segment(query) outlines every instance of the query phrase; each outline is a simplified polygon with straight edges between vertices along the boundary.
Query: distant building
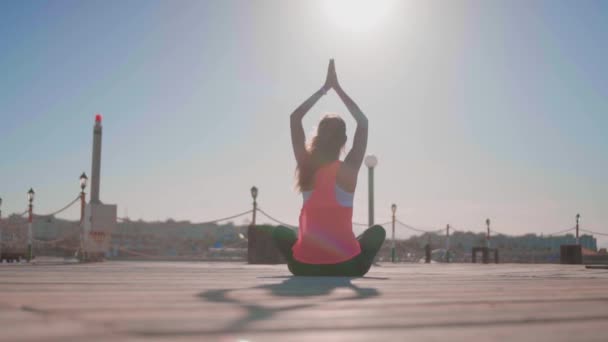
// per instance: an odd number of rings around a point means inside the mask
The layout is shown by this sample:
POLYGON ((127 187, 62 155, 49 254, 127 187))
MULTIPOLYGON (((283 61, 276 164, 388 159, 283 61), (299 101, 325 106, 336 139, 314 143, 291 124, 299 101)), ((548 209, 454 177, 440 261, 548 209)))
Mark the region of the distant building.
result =
MULTIPOLYGON (((187 221, 177 221, 169 220, 162 222, 153 222, 124 220, 118 224, 111 237, 108 256, 138 256, 151 255, 160 257, 165 256, 187 256, 200 257, 205 255, 210 247, 216 245, 232 247, 242 247, 244 240, 238 235, 246 232, 246 226, 236 226, 230 222, 221 225, 213 224, 198 224, 187 221)), ((34 255, 60 255, 65 256, 74 254, 79 247, 80 243, 81 226, 79 221, 71 221, 53 217, 36 216, 33 223, 34 255)), ((27 218, 14 215, 0 223, 2 231, 2 245, 6 246, 5 250, 12 249, 21 246, 25 249, 27 232, 27 218)))
MULTIPOLYGON (((500 234, 491 236, 491 246, 500 250, 500 259, 504 262, 559 262, 560 246, 564 244, 576 244, 575 235, 570 234, 562 236, 545 236, 533 234, 528 234, 520 236, 510 236, 500 234)), ((397 244, 398 252, 400 260, 406 260, 418 258, 423 254, 423 247, 429 240, 433 249, 446 247, 446 237, 442 234, 424 234, 419 236, 414 236, 397 244)), ((450 249, 455 261, 471 261, 471 249, 476 246, 485 246, 485 233, 479 233, 456 231, 450 235, 450 249)), ((586 250, 593 252, 597 251, 597 239, 591 235, 581 235, 580 240, 581 246, 586 250)), ((384 248, 388 246, 385 242, 384 248)))

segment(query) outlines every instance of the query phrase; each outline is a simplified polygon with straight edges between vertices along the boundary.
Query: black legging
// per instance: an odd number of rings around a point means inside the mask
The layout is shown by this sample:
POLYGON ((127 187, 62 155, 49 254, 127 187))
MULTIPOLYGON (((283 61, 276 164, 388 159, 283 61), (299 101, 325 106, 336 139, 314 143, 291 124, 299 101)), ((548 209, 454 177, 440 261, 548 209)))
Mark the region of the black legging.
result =
POLYGON ((303 263, 294 259, 292 251, 292 246, 296 243, 297 239, 295 231, 283 226, 276 227, 273 232, 273 238, 276 246, 287 261, 288 267, 292 274, 302 276, 346 276, 357 277, 365 275, 369 270, 377 253, 381 247, 385 239, 386 233, 383 227, 376 225, 365 230, 357 239, 360 245, 361 253, 354 257, 344 262, 333 264, 311 264, 303 263))

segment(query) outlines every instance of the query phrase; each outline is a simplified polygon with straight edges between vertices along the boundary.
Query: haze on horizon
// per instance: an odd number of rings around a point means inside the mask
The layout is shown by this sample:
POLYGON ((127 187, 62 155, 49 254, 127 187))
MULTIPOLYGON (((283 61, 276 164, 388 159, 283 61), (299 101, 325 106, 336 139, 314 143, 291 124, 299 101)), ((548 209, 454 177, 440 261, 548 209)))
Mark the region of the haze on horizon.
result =
MULTIPOLYGON (((90 172, 93 117, 98 111, 104 118, 101 200, 118 204, 120 217, 127 208, 131 219, 203 221, 247 210, 251 204, 249 189, 254 184, 260 189, 259 206, 286 222, 296 223, 302 199, 294 190, 294 162, 289 137, 288 115, 323 83, 328 59, 335 58, 339 81, 369 117, 370 127, 368 153, 378 155, 376 174, 376 221, 388 221, 391 203, 397 203, 400 220, 422 228, 440 228, 446 225, 481 231, 486 217, 491 217, 495 230, 512 234, 552 232, 572 227, 577 212, 582 213, 581 227, 608 234, 608 134, 608 3, 599 1, 491 1, 371 1, 355 11, 344 1, 328 5, 320 1, 115 1, 95 2, 55 1, 4 2, 0 4, 0 137, 0 193, 3 215, 25 210, 25 192, 32 186, 37 192, 35 207, 38 213, 51 212, 76 197, 80 172, 90 172)), ((308 136, 323 113, 336 112, 346 117, 350 142, 355 124, 332 91, 307 116, 308 136)), ((367 221, 367 173, 362 169, 355 201, 355 222, 367 221)), ((78 218, 77 207, 65 215, 78 218)))

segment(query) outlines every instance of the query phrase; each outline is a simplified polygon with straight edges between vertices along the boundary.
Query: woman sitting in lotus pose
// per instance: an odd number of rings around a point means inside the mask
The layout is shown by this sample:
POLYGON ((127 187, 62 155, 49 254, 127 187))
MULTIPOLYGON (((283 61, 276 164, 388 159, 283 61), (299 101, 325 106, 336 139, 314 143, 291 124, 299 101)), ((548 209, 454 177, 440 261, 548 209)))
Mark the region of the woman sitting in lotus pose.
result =
POLYGON ((380 226, 372 226, 356 239, 352 230, 353 199, 357 183, 357 177, 366 151, 368 132, 368 120, 356 104, 344 91, 338 82, 333 59, 330 61, 325 84, 291 114, 291 132, 293 149, 297 163, 297 186, 303 197, 303 206, 300 214, 298 235, 291 229, 284 227, 277 227, 273 233, 274 242, 287 261, 289 269, 294 275, 323 276, 362 276, 368 272, 385 238, 385 230, 380 226), (302 124, 302 119, 314 104, 333 87, 356 121, 357 125, 352 148, 342 162, 339 158, 347 139, 345 122, 337 115, 327 115, 319 122, 316 136, 312 140, 308 147, 305 146, 305 136, 302 124))

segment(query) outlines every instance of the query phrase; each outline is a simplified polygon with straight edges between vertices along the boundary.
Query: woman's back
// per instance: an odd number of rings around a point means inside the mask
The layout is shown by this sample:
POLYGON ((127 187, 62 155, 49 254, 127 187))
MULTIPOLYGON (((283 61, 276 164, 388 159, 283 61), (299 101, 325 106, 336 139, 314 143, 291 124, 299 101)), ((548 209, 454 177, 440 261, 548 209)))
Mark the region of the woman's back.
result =
POLYGON ((299 223, 298 240, 293 248, 293 254, 295 259, 301 262, 313 264, 333 264, 348 260, 360 253, 360 247, 352 231, 352 216, 353 210, 352 205, 346 206, 339 202, 336 196, 336 183, 337 175, 343 163, 337 160, 319 168, 314 174, 314 187, 309 197, 304 203, 301 211, 299 223))

